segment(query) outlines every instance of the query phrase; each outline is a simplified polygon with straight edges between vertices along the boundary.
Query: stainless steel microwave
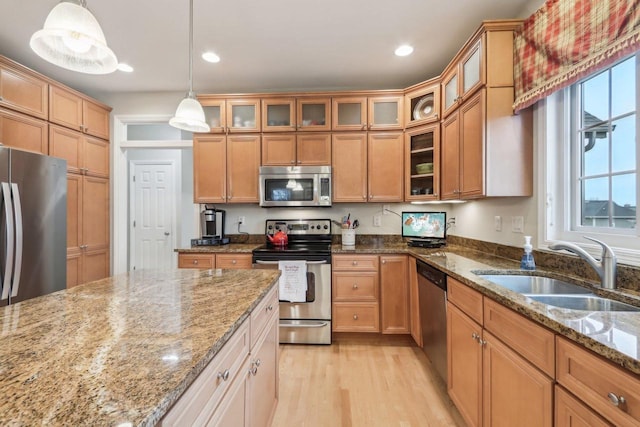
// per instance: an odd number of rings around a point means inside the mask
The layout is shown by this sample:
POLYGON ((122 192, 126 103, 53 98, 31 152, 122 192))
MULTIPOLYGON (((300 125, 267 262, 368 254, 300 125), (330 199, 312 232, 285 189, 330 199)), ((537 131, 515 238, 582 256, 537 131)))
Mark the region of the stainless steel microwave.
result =
POLYGON ((259 173, 260 206, 265 207, 330 207, 332 202, 331 189, 331 166, 262 166, 259 173))

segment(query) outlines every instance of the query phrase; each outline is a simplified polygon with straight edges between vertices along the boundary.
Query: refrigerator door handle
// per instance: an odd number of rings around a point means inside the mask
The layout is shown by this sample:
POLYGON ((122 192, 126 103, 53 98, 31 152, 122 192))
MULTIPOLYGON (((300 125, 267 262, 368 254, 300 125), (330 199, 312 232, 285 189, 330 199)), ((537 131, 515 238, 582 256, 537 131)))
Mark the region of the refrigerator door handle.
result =
POLYGON ((21 202, 20 194, 18 186, 15 182, 11 184, 14 203, 15 219, 15 266, 11 297, 15 297, 17 296, 20 283, 22 264, 23 248, 23 226, 21 202))
POLYGON ((11 286, 11 281, 13 274, 13 263, 14 253, 13 249, 14 241, 14 233, 13 210, 10 187, 8 183, 2 181, 1 185, 2 189, 2 198, 4 201, 4 206, 6 222, 6 250, 5 254, 6 258, 4 271, 4 275, 2 278, 2 292, 0 296, 0 300, 8 300, 11 286))

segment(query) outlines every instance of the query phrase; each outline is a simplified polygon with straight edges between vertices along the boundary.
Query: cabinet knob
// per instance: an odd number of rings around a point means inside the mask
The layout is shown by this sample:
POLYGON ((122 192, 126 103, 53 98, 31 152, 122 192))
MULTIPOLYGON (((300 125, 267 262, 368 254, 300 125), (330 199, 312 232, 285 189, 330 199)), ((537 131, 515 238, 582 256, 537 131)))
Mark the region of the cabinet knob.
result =
POLYGON ((233 265, 234 263, 234 266, 237 262, 235 259, 231 261, 233 265))
POLYGON ((0 97, 0 101, 4 101, 4 99, 1 95, 0 97))
POLYGON ((295 164, 295 160, 291 160, 290 162, 291 164, 295 164))
POLYGON ((356 261, 352 261, 352 265, 356 266, 357 264, 358 266, 358 262, 356 261))
POLYGON ((477 333, 473 332, 471 335, 472 339, 478 341, 480 337, 479 336, 477 333))
POLYGON ((193 264, 196 265, 198 264, 198 260, 193 260, 193 264))
POLYGON ((165 237, 166 236, 169 236, 171 234, 168 232, 164 232, 165 237))
POLYGON ((261 364, 261 359, 258 359, 255 361, 255 364, 258 368, 261 364))
POLYGON ((269 305, 266 309, 268 310, 266 311, 272 311, 273 309, 273 305, 269 305))
POLYGON ((220 381, 221 378, 223 381, 227 381, 230 375, 230 373, 229 369, 227 369, 223 372, 218 372, 217 377, 220 381))
POLYGON ((609 394, 608 392, 608 397, 612 404, 617 407, 626 403, 626 399, 621 395, 619 396, 612 392, 610 392, 609 394))
POLYGON ((356 314, 354 314, 353 317, 354 320, 358 320, 358 315, 356 314))
POLYGON ((366 195, 364 195, 362 196, 363 200, 366 200, 366 195))
POLYGON ((381 262, 382 264, 386 264, 386 260, 382 260, 381 262))
POLYGON ((358 287, 358 286, 355 282, 352 286, 352 287, 354 290, 359 288, 358 287))

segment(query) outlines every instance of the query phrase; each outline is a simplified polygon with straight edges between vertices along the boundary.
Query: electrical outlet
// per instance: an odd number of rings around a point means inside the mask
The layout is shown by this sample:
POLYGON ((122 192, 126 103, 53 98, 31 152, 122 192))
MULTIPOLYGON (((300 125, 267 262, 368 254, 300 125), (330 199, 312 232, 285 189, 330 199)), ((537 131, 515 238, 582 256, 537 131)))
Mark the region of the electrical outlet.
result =
POLYGON ((391 207, 390 205, 383 205, 382 211, 383 209, 383 215, 388 215, 391 207))
POLYGON ((502 220, 501 216, 494 216, 494 225, 495 231, 501 231, 502 229, 502 220))
POLYGON ((379 215, 374 215, 373 219, 373 223, 374 227, 381 227, 381 224, 382 220, 381 215, 377 214, 379 215))
POLYGON ((238 225, 241 225, 245 223, 245 217, 243 216, 238 216, 238 225))
POLYGON ((524 220, 523 216, 513 216, 512 219, 512 232, 517 233, 523 233, 524 231, 524 220))

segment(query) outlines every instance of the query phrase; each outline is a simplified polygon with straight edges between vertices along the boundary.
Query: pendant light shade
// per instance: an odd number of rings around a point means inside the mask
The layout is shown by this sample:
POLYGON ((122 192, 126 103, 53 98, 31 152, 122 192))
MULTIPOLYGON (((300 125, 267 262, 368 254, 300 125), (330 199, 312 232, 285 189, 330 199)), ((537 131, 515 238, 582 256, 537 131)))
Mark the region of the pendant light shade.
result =
POLYGON ((108 46, 101 28, 96 19, 86 7, 86 0, 81 0, 79 4, 74 2, 62 1, 52 9, 45 21, 43 29, 34 33, 30 40, 30 46, 34 52, 47 61, 63 68, 78 72, 90 74, 107 74, 116 70, 118 63, 116 56, 108 46))
POLYGON ((189 92, 186 97, 180 103, 173 118, 169 122, 170 125, 179 129, 194 132, 209 132, 210 128, 205 119, 205 115, 202 107, 195 97, 192 86, 193 52, 193 0, 190 0, 189 25, 189 92))

